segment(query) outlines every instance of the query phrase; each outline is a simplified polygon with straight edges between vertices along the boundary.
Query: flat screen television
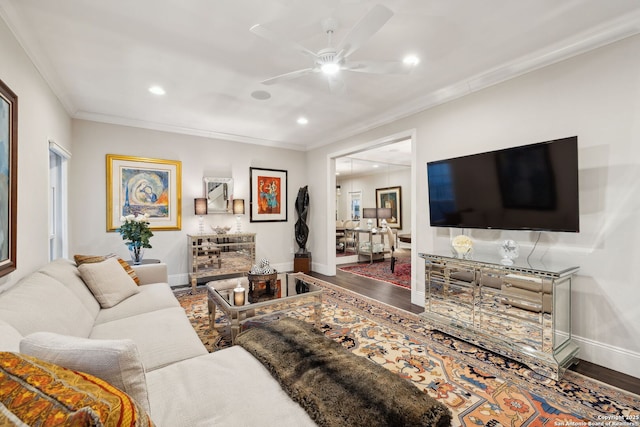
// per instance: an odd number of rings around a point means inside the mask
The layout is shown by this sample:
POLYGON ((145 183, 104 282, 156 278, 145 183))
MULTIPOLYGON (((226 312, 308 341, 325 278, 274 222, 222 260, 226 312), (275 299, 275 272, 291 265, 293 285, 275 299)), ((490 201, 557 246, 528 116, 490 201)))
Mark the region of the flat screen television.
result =
POLYGON ((427 163, 430 220, 431 226, 442 227, 579 232, 578 151, 577 140, 575 136, 555 140, 427 163))

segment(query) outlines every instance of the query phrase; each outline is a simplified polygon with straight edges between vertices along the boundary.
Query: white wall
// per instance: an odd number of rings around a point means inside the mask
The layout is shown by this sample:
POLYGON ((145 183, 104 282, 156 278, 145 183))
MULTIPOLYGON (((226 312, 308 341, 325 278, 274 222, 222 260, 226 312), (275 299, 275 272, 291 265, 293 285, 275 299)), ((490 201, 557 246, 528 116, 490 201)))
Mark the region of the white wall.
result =
MULTIPOLYGON (((74 153, 70 173, 70 224, 71 231, 70 254, 80 253, 101 254, 113 252, 128 260, 128 252, 120 235, 115 232, 106 232, 106 154, 178 160, 182 162, 182 229, 178 231, 155 231, 150 243, 154 247, 145 251, 146 258, 158 258, 167 263, 171 285, 188 284, 187 247, 186 233, 198 233, 198 218, 194 215, 193 198, 203 197, 203 176, 234 178, 234 197, 245 199, 247 213, 242 220, 242 231, 257 233, 256 259, 267 258, 276 269, 284 271, 293 267, 293 251, 298 249, 293 228, 296 220, 295 201, 299 187, 306 185, 305 158, 302 152, 217 140, 80 120, 73 120, 74 153), (249 207, 250 192, 249 167, 288 170, 288 221, 268 223, 250 222, 249 207)), ((212 225, 236 225, 235 215, 227 214, 210 214, 204 218, 206 230, 212 225)), ((309 244, 315 239, 313 231, 309 235, 309 244)), ((310 185, 311 204, 315 202, 312 189, 310 185)))
MULTIPOLYGON (((346 140, 307 153, 314 184, 328 192, 333 179, 327 173, 329 161, 311 161, 400 132, 416 130, 416 160, 414 172, 417 199, 413 204, 416 227, 414 252, 427 252, 449 245, 449 232, 429 228, 425 162, 433 160, 497 149, 575 135, 579 137, 581 233, 543 233, 533 256, 551 261, 581 266, 573 288, 573 332, 581 350, 581 358, 640 378, 640 311, 637 307, 640 300, 640 276, 635 274, 634 267, 640 257, 640 249, 635 240, 640 238, 640 60, 640 37, 636 36, 528 74, 346 140)), ((491 251, 497 241, 509 236, 520 242, 523 254, 529 252, 538 233, 485 231, 471 233, 478 246, 491 251)), ((423 264, 413 269, 412 301, 421 304, 424 297, 423 264)), ((315 260, 319 268, 327 268, 331 263, 328 257, 315 260)), ((311 226, 325 229, 328 243, 332 235, 326 224, 318 222, 311 226)), ((316 252, 327 243, 317 240, 316 252)))
POLYGON ((17 270, 0 279, 0 288, 6 287, 48 262, 48 208, 49 156, 48 139, 71 151, 71 120, 61 105, 3 21, 0 18, 0 78, 18 96, 18 209, 17 232, 17 270))

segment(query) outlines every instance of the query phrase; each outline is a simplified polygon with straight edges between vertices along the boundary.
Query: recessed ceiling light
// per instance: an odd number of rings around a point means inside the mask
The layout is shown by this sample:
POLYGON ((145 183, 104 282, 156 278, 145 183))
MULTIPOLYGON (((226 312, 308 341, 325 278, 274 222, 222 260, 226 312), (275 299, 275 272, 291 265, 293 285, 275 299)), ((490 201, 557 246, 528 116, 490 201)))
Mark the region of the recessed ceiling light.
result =
POLYGON ((418 64, 420 62, 419 58, 415 55, 408 55, 403 59, 403 63, 406 65, 410 66, 414 66, 418 64))
POLYGON ((333 75, 337 73, 340 69, 339 65, 335 63, 326 63, 321 66, 321 68, 322 72, 329 75, 333 75))
POLYGON ((156 95, 165 95, 166 93, 166 91, 160 86, 155 85, 148 88, 149 92, 156 95))
POLYGON ((308 119, 305 117, 300 117, 297 119, 297 123, 301 125, 305 125, 308 124, 308 119))
POLYGON ((376 164, 375 165, 374 163, 373 168, 377 168, 380 166, 376 164))

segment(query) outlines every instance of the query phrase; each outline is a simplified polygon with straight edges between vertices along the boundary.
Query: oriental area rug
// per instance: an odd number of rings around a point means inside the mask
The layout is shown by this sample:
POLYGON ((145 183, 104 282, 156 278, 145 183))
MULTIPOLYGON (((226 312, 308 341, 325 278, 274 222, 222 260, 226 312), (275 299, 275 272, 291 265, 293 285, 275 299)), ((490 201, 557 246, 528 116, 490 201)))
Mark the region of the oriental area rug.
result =
POLYGON ((390 283, 407 289, 411 289, 411 262, 410 258, 402 257, 398 257, 395 265, 394 272, 391 272, 389 260, 370 263, 363 263, 355 265, 348 265, 339 267, 340 270, 354 274, 390 283))
MULTIPOLYGON (((344 348, 401 376, 427 394, 448 406, 453 414, 452 426, 606 426, 640 426, 640 396, 610 386, 568 370, 563 379, 558 382, 534 373, 524 365, 472 345, 432 329, 421 317, 327 283, 324 288, 320 328, 327 337, 341 343, 344 348)), ((213 333, 209 328, 206 289, 198 289, 194 296, 185 291, 175 292, 178 299, 187 312, 194 328, 210 352, 230 345, 227 320, 218 309, 213 333)), ((308 318, 310 313, 303 308, 288 315, 302 319, 308 318)))

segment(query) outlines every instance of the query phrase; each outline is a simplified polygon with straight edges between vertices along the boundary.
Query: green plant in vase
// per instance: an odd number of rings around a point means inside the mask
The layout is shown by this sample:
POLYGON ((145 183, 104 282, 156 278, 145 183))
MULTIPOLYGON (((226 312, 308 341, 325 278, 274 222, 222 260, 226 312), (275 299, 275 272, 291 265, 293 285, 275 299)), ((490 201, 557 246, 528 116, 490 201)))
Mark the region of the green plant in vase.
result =
POLYGON ((148 214, 138 214, 137 216, 133 215, 124 216, 120 218, 122 224, 118 230, 129 250, 134 264, 136 265, 141 263, 144 253, 144 248, 152 248, 148 240, 153 236, 153 234, 149 227, 150 223, 148 220, 149 216, 148 214))

